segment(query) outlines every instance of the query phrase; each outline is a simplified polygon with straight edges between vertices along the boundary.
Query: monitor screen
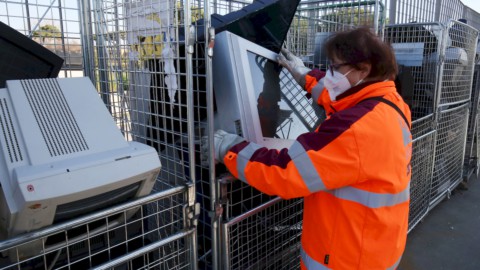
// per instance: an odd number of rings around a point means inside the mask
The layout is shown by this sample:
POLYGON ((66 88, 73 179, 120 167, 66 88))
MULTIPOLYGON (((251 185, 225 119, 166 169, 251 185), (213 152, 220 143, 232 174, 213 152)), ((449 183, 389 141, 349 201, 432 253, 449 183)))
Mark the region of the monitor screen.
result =
POLYGON ((319 106, 306 97, 306 93, 298 84, 287 70, 282 68, 277 62, 277 54, 254 43, 232 33, 224 31, 216 36, 213 58, 213 82, 216 106, 217 110, 215 118, 215 129, 220 129, 243 136, 246 139, 267 147, 279 149, 289 147, 298 136, 306 132, 313 131, 325 117, 319 106))
POLYGON ((308 127, 304 124, 294 112, 295 108, 291 108, 291 101, 286 99, 286 97, 283 93, 282 88, 288 83, 289 79, 283 68, 273 61, 252 52, 247 52, 253 84, 253 88, 262 134, 264 138, 268 138, 289 139, 294 140, 301 134, 309 131, 308 127))

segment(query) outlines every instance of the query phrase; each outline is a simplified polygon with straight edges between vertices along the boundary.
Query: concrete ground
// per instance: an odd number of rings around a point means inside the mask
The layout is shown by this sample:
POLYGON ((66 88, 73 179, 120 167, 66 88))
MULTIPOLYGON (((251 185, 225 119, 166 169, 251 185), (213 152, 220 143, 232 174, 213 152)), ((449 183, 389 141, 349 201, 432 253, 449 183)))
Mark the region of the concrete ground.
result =
POLYGON ((422 222, 413 229, 408 236, 406 250, 399 266, 399 270, 433 269, 447 269, 476 270, 480 269, 480 182, 473 174, 467 184, 469 190, 463 190, 458 188, 453 192, 449 200, 444 200, 429 212, 422 222))

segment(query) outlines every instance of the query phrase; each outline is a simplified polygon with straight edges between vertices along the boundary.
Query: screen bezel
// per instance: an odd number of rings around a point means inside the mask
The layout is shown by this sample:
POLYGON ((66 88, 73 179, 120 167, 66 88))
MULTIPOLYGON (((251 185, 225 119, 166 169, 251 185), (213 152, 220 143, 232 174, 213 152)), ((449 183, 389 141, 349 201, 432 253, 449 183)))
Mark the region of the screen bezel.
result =
MULTIPOLYGON (((280 149, 290 147, 295 140, 264 137, 260 123, 259 114, 257 107, 257 98, 255 94, 253 80, 248 55, 250 53, 263 57, 275 63, 278 63, 277 58, 278 54, 234 34, 227 31, 217 34, 215 47, 219 47, 214 54, 214 71, 214 78, 220 78, 213 82, 218 86, 222 84, 219 80, 224 81, 231 80, 228 86, 234 86, 235 89, 225 89, 229 87, 223 83, 223 91, 231 91, 235 90, 236 104, 241 123, 241 135, 247 140, 269 148, 280 149)), ((232 111, 235 113, 234 104, 217 103, 217 117, 229 117, 228 114, 232 111)), ((224 129, 228 132, 236 132, 230 128, 223 126, 217 122, 217 127, 224 129)), ((215 92, 217 97, 222 96, 225 101, 224 93, 215 92)), ((228 102, 235 102, 229 99, 228 102)))

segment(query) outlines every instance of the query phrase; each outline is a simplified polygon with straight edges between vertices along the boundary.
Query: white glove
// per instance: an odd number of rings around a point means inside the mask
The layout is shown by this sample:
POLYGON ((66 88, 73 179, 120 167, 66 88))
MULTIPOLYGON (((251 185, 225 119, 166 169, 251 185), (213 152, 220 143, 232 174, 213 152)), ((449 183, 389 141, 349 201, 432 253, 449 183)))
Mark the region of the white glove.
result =
MULTIPOLYGON (((223 163, 224 157, 230 148, 239 143, 246 140, 245 139, 235 134, 228 133, 223 130, 217 130, 214 135, 214 147, 215 163, 219 162, 223 163)), ((208 137, 202 137, 202 155, 201 157, 203 166, 208 164, 208 137)))
POLYGON ((311 70, 305 66, 302 60, 286 49, 282 48, 280 53, 278 55, 277 60, 280 65, 286 68, 301 87, 304 88, 306 82, 305 77, 311 70))

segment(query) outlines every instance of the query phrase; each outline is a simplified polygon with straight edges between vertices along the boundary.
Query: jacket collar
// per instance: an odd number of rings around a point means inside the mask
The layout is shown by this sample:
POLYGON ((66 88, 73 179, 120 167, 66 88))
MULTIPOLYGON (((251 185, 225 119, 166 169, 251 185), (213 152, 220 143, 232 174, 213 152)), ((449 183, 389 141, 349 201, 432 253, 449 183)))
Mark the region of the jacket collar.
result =
POLYGON ((389 93, 396 93, 395 83, 392 81, 383 81, 381 82, 370 82, 361 84, 357 86, 351 88, 341 95, 337 101, 332 101, 330 105, 336 111, 340 111, 352 107, 361 101, 367 98, 378 96, 383 96, 389 93))

